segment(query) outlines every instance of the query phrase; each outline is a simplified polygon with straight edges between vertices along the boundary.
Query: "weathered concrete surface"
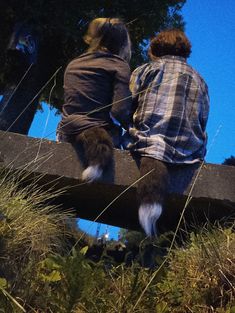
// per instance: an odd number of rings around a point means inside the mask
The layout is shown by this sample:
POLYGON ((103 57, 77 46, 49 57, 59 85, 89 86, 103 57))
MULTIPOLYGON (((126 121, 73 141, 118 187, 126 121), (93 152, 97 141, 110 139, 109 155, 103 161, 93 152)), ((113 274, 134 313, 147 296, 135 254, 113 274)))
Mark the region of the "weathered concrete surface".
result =
MULTIPOLYGON (((33 173, 44 174, 39 183, 43 184, 53 181, 57 188, 67 187, 66 193, 55 201, 63 204, 63 208, 75 208, 78 216, 82 218, 93 220, 122 192, 139 178, 139 173, 137 162, 125 151, 115 150, 115 164, 106 174, 102 182, 91 184, 81 184, 80 178, 83 167, 74 148, 69 144, 37 139, 17 134, 0 132, 0 166, 14 170, 20 168, 33 173)), ((235 167, 209 164, 205 164, 200 170, 195 167, 187 166, 179 166, 171 169, 171 184, 164 212, 159 222, 160 230, 169 230, 175 227, 189 194, 192 198, 185 212, 185 222, 192 223, 204 222, 208 219, 213 222, 224 217, 234 218, 235 214, 235 167), (198 171, 199 175, 190 194, 190 190, 198 171)), ((113 203, 97 220, 101 222, 125 228, 139 229, 137 214, 138 207, 135 197, 135 186, 132 186, 113 203)))

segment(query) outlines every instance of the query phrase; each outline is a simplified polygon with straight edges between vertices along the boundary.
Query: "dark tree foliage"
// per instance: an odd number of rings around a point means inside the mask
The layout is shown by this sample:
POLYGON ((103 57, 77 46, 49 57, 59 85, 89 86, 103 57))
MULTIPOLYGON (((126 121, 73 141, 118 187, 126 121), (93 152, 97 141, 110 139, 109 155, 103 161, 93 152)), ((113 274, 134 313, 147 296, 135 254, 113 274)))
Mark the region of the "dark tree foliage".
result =
MULTIPOLYGON (((122 0, 66 0, 1 0, 0 9, 0 94, 4 94, 0 108, 0 129, 8 130, 27 134, 29 128, 38 105, 39 96, 29 105, 31 101, 58 68, 62 66, 57 78, 57 87, 53 92, 52 105, 60 109, 62 102, 62 83, 63 71, 67 63, 73 58, 83 52, 86 48, 82 38, 87 28, 88 23, 95 17, 120 17, 126 22, 130 32, 133 48, 132 69, 143 62, 145 57, 143 53, 144 39, 148 39, 161 29, 171 27, 184 28, 184 23, 180 11, 186 0, 134 0, 130 1, 122 0), (16 25, 22 25, 30 30, 38 43, 36 60, 26 76, 9 101, 9 96, 29 67, 30 63, 26 61, 19 51, 9 53, 9 42, 16 25), (15 123, 11 126, 12 122, 23 112, 15 123)), ((48 100, 48 95, 53 83, 52 81, 43 92, 44 99, 48 100)))
POLYGON ((235 157, 233 156, 230 157, 225 159, 223 163, 224 165, 235 166, 235 157))

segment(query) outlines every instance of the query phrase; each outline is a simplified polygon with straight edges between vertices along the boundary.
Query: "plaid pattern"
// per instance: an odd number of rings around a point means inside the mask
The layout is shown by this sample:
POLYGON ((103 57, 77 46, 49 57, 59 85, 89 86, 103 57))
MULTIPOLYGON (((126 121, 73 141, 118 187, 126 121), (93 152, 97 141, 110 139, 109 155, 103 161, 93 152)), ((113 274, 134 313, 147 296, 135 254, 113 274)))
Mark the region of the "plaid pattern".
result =
POLYGON ((130 134, 134 142, 131 146, 132 151, 139 153, 142 156, 147 156, 170 163, 194 163, 203 159, 206 152, 206 148, 207 136, 205 130, 208 117, 209 107, 209 99, 207 85, 198 73, 190 66, 186 62, 185 58, 174 56, 164 56, 152 62, 139 67, 134 71, 131 77, 130 88, 133 95, 133 104, 135 112, 133 118, 133 126, 130 130, 130 134))

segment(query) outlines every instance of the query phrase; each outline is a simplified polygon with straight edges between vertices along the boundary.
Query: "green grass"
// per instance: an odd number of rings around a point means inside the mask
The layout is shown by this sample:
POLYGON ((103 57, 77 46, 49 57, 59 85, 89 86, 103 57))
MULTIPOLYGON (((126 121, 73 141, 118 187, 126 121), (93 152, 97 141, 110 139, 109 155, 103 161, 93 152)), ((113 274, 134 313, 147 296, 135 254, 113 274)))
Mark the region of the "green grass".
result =
POLYGON ((184 248, 175 249, 171 252, 168 270, 166 276, 162 282, 158 284, 166 305, 165 312, 209 312, 230 312, 230 310, 235 304, 235 234, 232 230, 232 228, 224 229, 217 227, 209 229, 204 229, 196 234, 191 234, 190 240, 184 248))
MULTIPOLYGON (((122 264, 117 265, 106 258, 96 263, 86 258, 87 245, 92 245, 92 238, 81 236, 80 232, 70 226, 71 217, 70 213, 64 213, 56 207, 48 204, 50 200, 58 196, 61 192, 55 192, 51 189, 43 191, 31 182, 27 187, 21 187, 21 179, 19 174, 12 175, 1 172, 0 177, 0 312, 9 313, 27 312, 50 313, 147 313, 153 312, 160 313, 235 313, 235 234, 232 227, 226 228, 218 227, 208 227, 188 235, 188 239, 178 247, 175 244, 171 250, 161 249, 163 237, 158 239, 153 243, 159 253, 152 256, 158 265, 153 269, 141 267, 136 260, 129 266, 122 264)), ((130 252, 135 243, 139 243, 140 252, 150 243, 137 233, 127 236, 130 252)))

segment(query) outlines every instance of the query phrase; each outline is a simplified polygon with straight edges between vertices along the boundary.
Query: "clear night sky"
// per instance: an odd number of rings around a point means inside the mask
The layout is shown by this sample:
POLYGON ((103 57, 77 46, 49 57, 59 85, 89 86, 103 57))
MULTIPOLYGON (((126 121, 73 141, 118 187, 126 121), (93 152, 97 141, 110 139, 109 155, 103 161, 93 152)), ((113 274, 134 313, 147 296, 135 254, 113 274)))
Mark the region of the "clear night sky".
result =
MULTIPOLYGON (((209 138, 208 145, 208 153, 206 158, 207 162, 216 163, 222 163, 224 159, 231 155, 235 155, 235 65, 235 0, 187 0, 182 12, 186 23, 186 33, 192 44, 192 54, 188 61, 204 78, 208 85, 211 103, 210 112, 207 130, 209 138)), ((56 129, 59 117, 54 117, 53 111, 50 112, 50 118, 44 135, 43 131, 48 112, 46 105, 44 113, 37 113, 30 131, 30 136, 40 137, 45 135, 56 129)), ((94 234, 96 230, 96 225, 86 221, 80 221, 80 227, 94 234)), ((110 237, 116 238, 118 230, 117 228, 109 227, 110 237)), ((106 226, 102 226, 101 233, 106 230, 106 226)), ((56 134, 52 134, 49 138, 53 139, 56 134)))

